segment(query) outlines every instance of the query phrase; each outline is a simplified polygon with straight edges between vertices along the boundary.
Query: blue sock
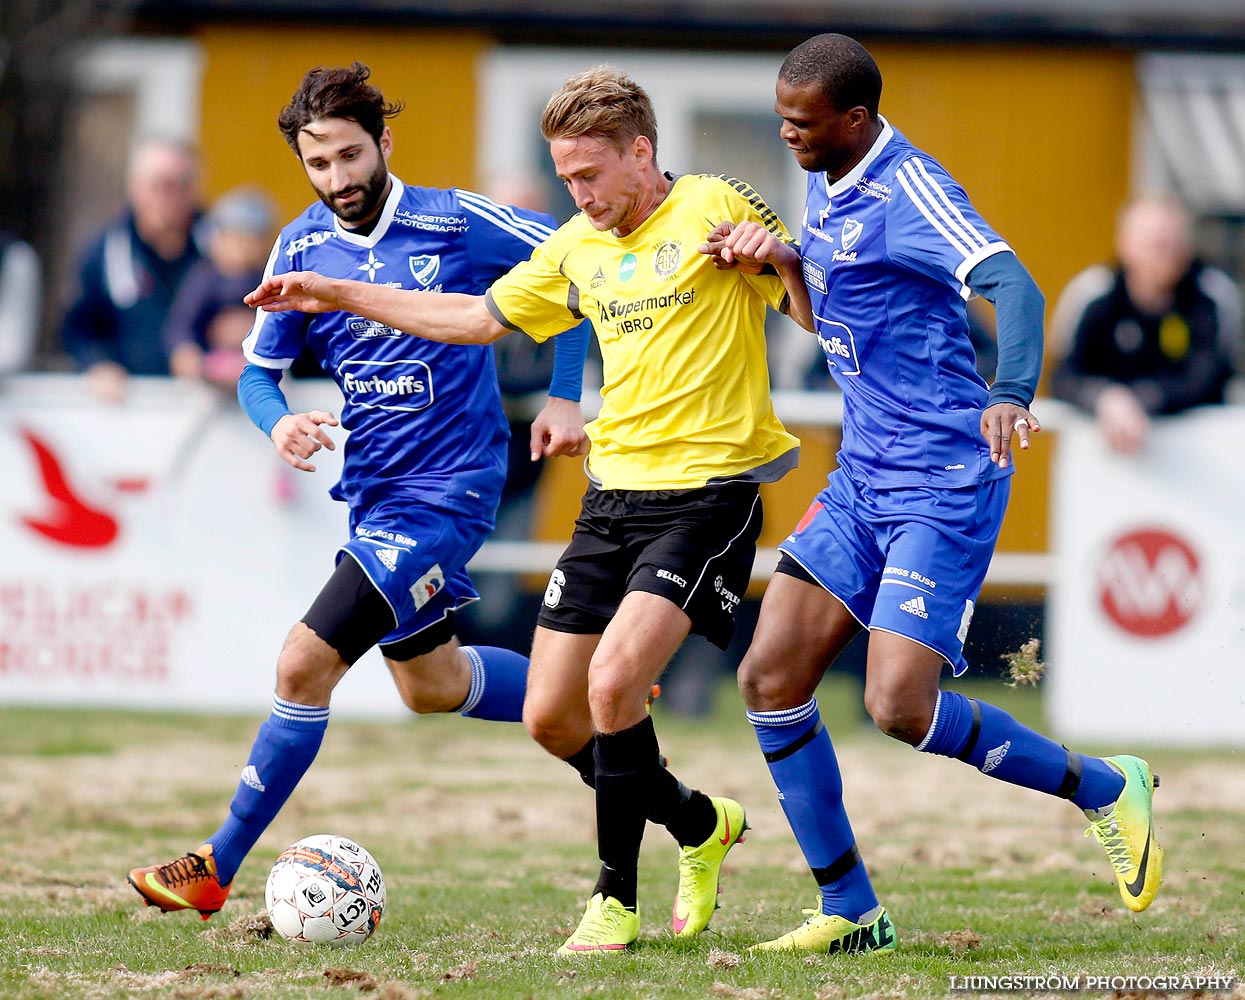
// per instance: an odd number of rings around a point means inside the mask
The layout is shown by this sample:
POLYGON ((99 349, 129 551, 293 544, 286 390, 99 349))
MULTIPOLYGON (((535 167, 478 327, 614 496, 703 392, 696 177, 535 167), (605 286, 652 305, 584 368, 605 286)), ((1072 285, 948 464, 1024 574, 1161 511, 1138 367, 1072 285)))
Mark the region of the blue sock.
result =
POLYGON ((464 702, 456 711, 467 717, 487 720, 513 722, 521 721, 529 661, 527 657, 506 648, 483 646, 462 646, 462 650, 471 662, 472 674, 469 692, 464 702))
POLYGON ((287 800, 315 758, 328 723, 329 708, 299 705, 274 696, 272 714, 260 727, 230 807, 230 815, 218 831, 207 839, 212 844, 219 882, 230 883, 242 861, 287 800))
POLYGON ((917 750, 963 760, 994 778, 1069 799, 1082 809, 1094 809, 1113 803, 1123 790, 1124 777, 1102 759, 1074 753, 1046 737, 1022 725, 1005 712, 987 703, 974 700, 952 691, 939 691, 931 728, 917 750))
POLYGON ((821 722, 815 698, 802 706, 782 711, 746 713, 749 721, 753 724, 791 828, 820 887, 823 913, 843 916, 855 922, 879 904, 858 851, 842 799, 842 779, 829 735, 821 722))

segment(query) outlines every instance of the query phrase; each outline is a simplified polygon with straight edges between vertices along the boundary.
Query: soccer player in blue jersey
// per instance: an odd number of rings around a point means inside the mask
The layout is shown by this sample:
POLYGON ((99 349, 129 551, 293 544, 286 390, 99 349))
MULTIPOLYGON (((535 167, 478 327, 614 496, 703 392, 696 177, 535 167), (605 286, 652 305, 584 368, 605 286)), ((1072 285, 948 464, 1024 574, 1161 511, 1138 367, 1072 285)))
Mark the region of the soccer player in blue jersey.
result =
MULTIPOLYGON (((349 430, 341 478, 330 493, 350 506, 350 540, 339 550, 336 569, 301 620, 294 625, 278 658, 276 691, 270 718, 261 726, 223 825, 198 849, 169 863, 131 870, 127 878, 148 903, 164 910, 196 909, 205 920, 224 905, 238 867, 313 762, 327 725, 331 692, 353 663, 378 644, 404 703, 416 713, 455 712, 478 719, 521 721, 528 660, 507 648, 461 646, 455 638, 453 611, 478 597, 464 568, 492 529, 505 475, 508 435, 492 353, 488 345, 443 345, 415 339, 394 328, 340 310, 321 314, 260 312, 244 346, 248 362, 237 389, 244 409, 291 466, 306 471, 316 450, 335 447, 326 429, 339 423, 330 412, 291 413, 278 384, 284 371, 307 345, 343 392, 342 426, 349 430)), ((550 215, 499 205, 472 191, 405 186, 387 167, 394 139, 385 121, 401 111, 368 82, 369 69, 356 62, 352 67, 310 70, 278 121, 320 199, 279 234, 265 276, 306 268, 431 295, 442 292, 480 293, 554 232, 550 215)), ((549 403, 532 425, 532 455, 583 454, 586 444, 578 401, 589 328, 587 321, 558 338, 549 403)))
MULTIPOLYGON (((989 704, 938 687, 944 661, 959 675, 966 667, 963 644, 1002 521, 1010 487, 1012 436, 1024 450, 1040 424, 1028 408, 1038 384, 1043 340, 1043 296, 1008 245, 980 217, 959 185, 927 154, 915 148, 878 113, 882 77, 870 53, 849 37, 824 33, 794 48, 781 67, 776 90, 782 137, 808 177, 799 253, 817 335, 844 400, 843 436, 836 469, 781 549, 780 565, 765 594, 756 633, 739 671, 739 685, 790 824, 821 891, 809 920, 759 949, 831 952, 894 948, 895 932, 870 883, 844 807, 839 768, 813 693, 831 662, 861 629, 870 630, 864 702, 880 730, 925 752, 960 759, 992 777, 1070 800, 1085 811, 1116 872, 1123 900, 1135 912, 1149 905, 1160 885, 1162 853, 1154 836, 1151 798, 1157 779, 1137 756, 1094 758, 1069 751, 989 704), (975 292, 997 308, 998 375, 989 389, 977 374, 964 305, 975 292)), ((723 266, 784 262, 794 251, 753 224, 715 229, 709 247, 723 266)))

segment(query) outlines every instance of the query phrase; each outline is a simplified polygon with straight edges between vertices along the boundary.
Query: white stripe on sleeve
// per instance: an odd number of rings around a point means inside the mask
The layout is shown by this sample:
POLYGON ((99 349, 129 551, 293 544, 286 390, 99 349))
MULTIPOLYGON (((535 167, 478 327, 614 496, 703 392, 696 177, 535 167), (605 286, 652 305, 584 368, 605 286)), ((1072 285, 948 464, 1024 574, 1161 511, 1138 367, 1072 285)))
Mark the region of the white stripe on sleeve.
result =
POLYGON ((464 208, 498 228, 513 235, 534 247, 545 241, 554 233, 552 229, 534 220, 527 219, 515 213, 510 206, 503 206, 479 194, 462 189, 456 189, 458 199, 464 208))

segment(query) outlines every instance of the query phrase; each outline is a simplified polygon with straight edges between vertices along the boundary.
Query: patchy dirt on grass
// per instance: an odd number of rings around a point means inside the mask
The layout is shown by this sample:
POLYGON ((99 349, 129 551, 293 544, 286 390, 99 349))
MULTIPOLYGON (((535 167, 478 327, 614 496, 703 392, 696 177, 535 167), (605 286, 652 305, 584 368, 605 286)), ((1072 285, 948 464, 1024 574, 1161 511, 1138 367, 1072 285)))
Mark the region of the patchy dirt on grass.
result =
POLYGON ((384 980, 366 971, 347 968, 332 968, 324 970, 323 976, 329 986, 336 988, 353 988, 370 996, 374 994, 377 1000, 419 1000, 432 995, 429 991, 413 988, 396 980, 384 980))
MULTIPOLYGON (((248 966, 232 949, 266 939, 273 931, 263 910, 262 873, 281 848, 311 833, 339 832, 408 852, 409 857, 486 836, 538 850, 550 843, 571 845, 566 864, 547 879, 551 888, 581 891, 596 866, 593 796, 570 768, 541 751, 520 728, 453 719, 415 719, 408 725, 332 726, 318 760, 253 853, 223 913, 205 931, 226 958, 248 966)), ((149 747, 128 747, 106 754, 4 757, 0 775, 0 825, 6 848, 0 866, 11 896, 36 900, 44 913, 68 916, 123 910, 133 922, 198 918, 146 908, 123 879, 128 868, 170 859, 196 846, 221 823, 249 747, 249 736, 236 744, 196 738, 162 748, 157 760, 149 747)), ((852 826, 875 882, 919 884, 925 872, 962 868, 978 880, 1006 880, 1015 869, 1095 880, 1093 898, 1041 914, 1050 923, 1104 921, 1126 928, 1133 917, 1119 904, 1110 867, 1096 842, 1083 836, 1087 821, 1073 805, 987 778, 960 762, 918 754, 871 731, 835 739, 852 826)), ((1208 757, 1156 751, 1149 758, 1163 780, 1155 800, 1159 832, 1180 829, 1184 849, 1167 857, 1164 892, 1196 902, 1199 886, 1222 879, 1222 858, 1240 856, 1234 835, 1245 812, 1245 755, 1208 757)), ((744 849, 728 857, 726 868, 764 863, 787 875, 794 893, 814 888, 751 732, 709 738, 694 724, 665 725, 659 716, 657 730, 675 773, 689 785, 742 801, 751 826, 744 849)), ((200 965, 148 975, 109 965, 116 956, 100 957, 92 982, 138 995, 223 1000, 264 996, 263 976, 239 974, 232 965, 200 965)), ((486 977, 476 961, 444 956, 439 938, 429 935, 409 957, 410 966, 449 986, 486 977)), ((359 969, 326 969, 324 984, 387 1000, 413 1000, 434 994, 359 969)), ((29 948, 23 954, 33 984, 55 996, 68 983, 81 993, 82 977, 37 968, 64 960, 61 950, 29 948)), ((713 950, 708 957, 717 997, 770 1000, 771 990, 725 983, 742 958, 730 950, 713 950)), ((963 954, 991 943, 983 929, 912 935, 908 940, 963 954)), ((467 858, 459 871, 506 892, 522 877, 467 858)), ((800 920, 790 902, 765 898, 748 901, 750 917, 800 920)), ((550 913, 548 938, 562 938, 574 930, 577 912, 550 913)), ((1208 940, 1241 939, 1240 928, 1218 922, 1206 929, 1208 940)), ((670 857, 670 840, 650 830, 643 850, 670 857)), ((669 931, 651 920, 643 929, 641 943, 669 931)), ((826 1000, 847 995, 828 982, 817 995, 826 1000)), ((577 969, 565 968, 559 981, 576 987, 577 969)), ((903 996, 902 976, 891 984, 903 996)))
POLYGON ((213 927, 204 933, 206 938, 221 944, 236 944, 270 939, 274 931, 271 920, 266 912, 262 911, 258 913, 245 914, 234 919, 228 924, 222 927, 213 927))

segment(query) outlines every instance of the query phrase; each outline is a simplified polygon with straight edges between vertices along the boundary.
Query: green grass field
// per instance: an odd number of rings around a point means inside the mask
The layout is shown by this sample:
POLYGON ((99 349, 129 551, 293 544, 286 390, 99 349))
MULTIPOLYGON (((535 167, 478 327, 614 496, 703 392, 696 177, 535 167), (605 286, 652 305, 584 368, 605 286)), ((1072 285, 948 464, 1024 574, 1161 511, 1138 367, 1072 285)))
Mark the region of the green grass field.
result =
MULTIPOLYGON (((1144 747, 1081 748, 1096 752, 1143 751, 1163 778, 1157 797, 1160 838, 1166 850, 1164 889, 1150 910, 1135 916, 1122 906, 1107 862, 1073 806, 987 779, 961 763, 917 755, 863 726, 857 690, 845 681, 827 685, 820 698, 843 765, 847 801, 864 856, 900 936, 896 953, 855 956, 752 955, 748 945, 794 927, 817 893, 783 817, 736 693, 723 687, 712 720, 685 720, 656 710, 658 730, 674 771, 688 783, 744 801, 754 830, 727 860, 721 908, 706 935, 686 945, 668 931, 677 856, 666 831, 650 827, 642 854, 640 904, 644 930, 632 954, 566 960, 552 954, 576 923, 596 873, 592 797, 573 773, 533 745, 519 727, 439 717, 380 724, 335 719, 313 770, 242 868, 226 908, 210 921, 143 908, 123 877, 129 866, 166 860, 197 845, 220 821, 260 717, 196 717, 115 712, 0 709, 0 997, 24 1000, 133 997, 212 998, 635 998, 659 997, 804 998, 964 996, 969 977, 1233 976, 1245 973, 1245 760, 1240 752, 1174 752, 1144 747), (375 855, 386 873, 390 904, 375 938, 357 950, 301 948, 261 936, 264 880, 271 861, 288 843, 315 832, 355 838, 375 855)), ((971 690, 1040 725, 1039 695, 990 683, 971 690)), ((1079 994, 1138 998, 1145 992, 1099 988, 1079 994)), ((1005 995, 976 982, 971 995, 1005 995)), ((1221 996, 1245 997, 1240 983, 1221 996)))

